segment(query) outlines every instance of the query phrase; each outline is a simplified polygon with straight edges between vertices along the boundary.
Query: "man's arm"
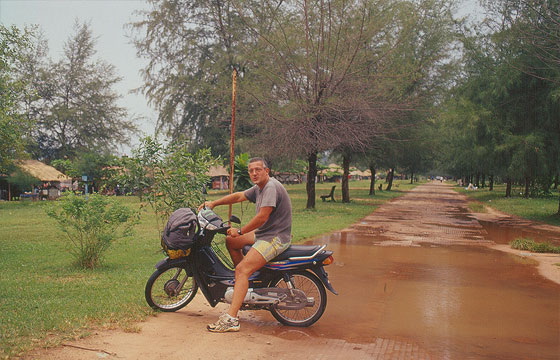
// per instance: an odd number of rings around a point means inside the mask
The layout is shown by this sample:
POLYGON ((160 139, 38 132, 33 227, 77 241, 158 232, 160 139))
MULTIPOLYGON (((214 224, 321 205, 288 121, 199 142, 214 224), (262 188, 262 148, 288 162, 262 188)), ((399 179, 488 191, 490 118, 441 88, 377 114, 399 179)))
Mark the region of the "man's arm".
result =
MULTIPOLYGON (((248 200, 245 196, 244 192, 235 192, 237 193, 230 194, 223 197, 219 199, 213 201, 209 201, 205 202, 206 207, 212 209, 217 206, 222 205, 227 205, 236 203, 248 200)), ((199 211, 203 208, 204 204, 201 204, 198 209, 199 211)))
MULTIPOLYGON (((247 224, 241 228, 242 234, 245 234, 256 229, 265 224, 275 207, 261 207, 258 214, 250 220, 248 224, 247 224)), ((239 236, 238 231, 237 233, 237 228, 230 228, 227 234, 233 237, 239 236)))

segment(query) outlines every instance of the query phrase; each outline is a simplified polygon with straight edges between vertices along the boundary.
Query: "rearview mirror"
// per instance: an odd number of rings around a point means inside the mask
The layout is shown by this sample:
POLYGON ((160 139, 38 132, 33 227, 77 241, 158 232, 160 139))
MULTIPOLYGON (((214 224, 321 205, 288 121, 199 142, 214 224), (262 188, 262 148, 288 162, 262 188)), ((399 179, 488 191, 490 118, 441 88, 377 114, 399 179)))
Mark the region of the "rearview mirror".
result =
POLYGON ((241 221, 237 216, 233 215, 230 218, 230 222, 238 224, 241 224, 241 221))

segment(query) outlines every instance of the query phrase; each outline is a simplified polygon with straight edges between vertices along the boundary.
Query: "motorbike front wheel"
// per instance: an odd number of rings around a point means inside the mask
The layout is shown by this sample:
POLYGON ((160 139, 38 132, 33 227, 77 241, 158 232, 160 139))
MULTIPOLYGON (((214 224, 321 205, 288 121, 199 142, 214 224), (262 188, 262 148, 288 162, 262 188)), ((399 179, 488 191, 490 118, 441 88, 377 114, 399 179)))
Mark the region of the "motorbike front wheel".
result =
POLYGON ((145 288, 145 297, 148 304, 154 309, 166 312, 173 312, 182 308, 188 304, 194 297, 198 289, 198 286, 193 278, 189 276, 186 269, 181 267, 174 266, 170 267, 164 267, 155 271, 151 276, 148 281, 145 288))
MULTIPOLYGON (((314 301, 312 306, 307 306, 301 309, 295 310, 278 309, 275 305, 270 310, 273 316, 281 323, 288 326, 307 327, 316 322, 322 315, 326 308, 327 298, 325 289, 320 279, 313 274, 307 271, 303 271, 291 274, 292 281, 295 288, 301 290, 306 294, 307 298, 313 298, 314 301)), ((273 282, 273 286, 283 288, 289 288, 282 277, 273 282)))

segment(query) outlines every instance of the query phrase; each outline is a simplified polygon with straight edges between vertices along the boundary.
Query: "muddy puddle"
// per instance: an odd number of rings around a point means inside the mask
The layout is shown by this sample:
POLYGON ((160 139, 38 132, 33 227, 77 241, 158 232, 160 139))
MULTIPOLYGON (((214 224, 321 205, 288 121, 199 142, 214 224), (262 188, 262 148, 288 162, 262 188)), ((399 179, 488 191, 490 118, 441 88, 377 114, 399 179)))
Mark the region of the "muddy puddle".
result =
POLYGON ((370 344, 389 339, 400 344, 414 344, 435 359, 560 359, 560 285, 540 276, 536 261, 528 257, 521 257, 489 248, 496 244, 505 244, 517 237, 530 237, 536 240, 560 244, 560 234, 530 231, 530 226, 511 226, 522 222, 500 218, 495 224, 481 221, 468 210, 466 198, 453 191, 448 185, 426 184, 384 205, 348 229, 317 240, 314 243, 326 243, 334 253, 335 263, 326 268, 339 297, 329 293, 327 308, 322 318, 310 328, 297 329, 281 326, 265 313, 258 316, 266 326, 258 326, 259 331, 294 340, 308 337, 340 339, 353 344, 370 344))
POLYGON ((326 268, 339 297, 329 293, 327 309, 322 318, 313 327, 300 329, 281 326, 263 311, 258 316, 263 326, 258 326, 259 332, 287 339, 299 340, 305 337, 323 337, 361 344, 373 343, 378 339, 394 339, 412 342, 429 353, 435 359, 558 359, 560 355, 560 286, 538 275, 534 260, 521 258, 480 246, 440 246, 426 243, 416 246, 376 246, 376 236, 351 232, 342 232, 314 241, 328 244, 328 248, 334 251, 335 263, 326 268))
POLYGON ((536 231, 529 228, 525 228, 522 226, 513 226, 509 224, 503 224, 479 220, 479 222, 487 232, 486 237, 498 244, 508 244, 512 241, 518 238, 530 238, 537 242, 547 242, 556 246, 560 246, 560 234, 546 231, 536 231))

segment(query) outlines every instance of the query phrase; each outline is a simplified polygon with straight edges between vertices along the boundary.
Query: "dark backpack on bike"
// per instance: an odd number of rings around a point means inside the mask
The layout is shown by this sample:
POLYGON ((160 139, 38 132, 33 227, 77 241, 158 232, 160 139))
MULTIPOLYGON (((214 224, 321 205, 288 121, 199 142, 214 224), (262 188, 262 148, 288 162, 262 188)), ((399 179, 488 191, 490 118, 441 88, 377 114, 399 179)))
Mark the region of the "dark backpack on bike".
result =
POLYGON ((163 249, 171 258, 189 255, 186 251, 192 246, 197 230, 198 223, 196 214, 190 208, 180 208, 171 214, 163 231, 161 243, 163 249))

